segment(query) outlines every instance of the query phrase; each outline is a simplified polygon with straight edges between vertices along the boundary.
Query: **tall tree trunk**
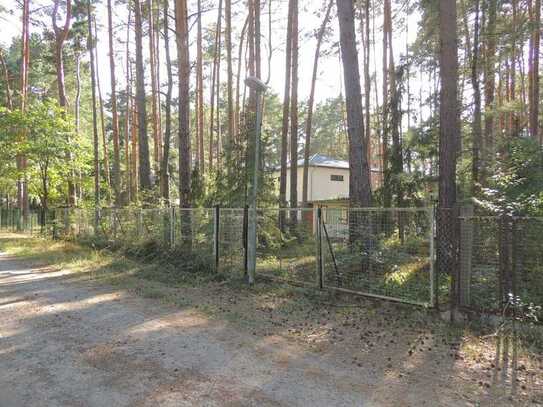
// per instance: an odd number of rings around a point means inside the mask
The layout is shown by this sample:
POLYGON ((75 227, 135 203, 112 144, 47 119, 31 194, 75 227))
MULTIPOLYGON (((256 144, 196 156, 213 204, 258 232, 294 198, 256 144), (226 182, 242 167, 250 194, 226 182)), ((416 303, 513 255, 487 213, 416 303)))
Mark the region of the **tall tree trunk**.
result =
MULTIPOLYGON (((74 107, 76 137, 79 139, 80 131, 80 123, 81 89, 81 54, 79 50, 75 50, 76 85, 75 108, 74 107)), ((76 199, 83 199, 82 172, 82 171, 79 167, 77 171, 77 176, 78 182, 76 185, 76 199)))
POLYGON ((169 45, 169 0, 164 0, 164 40, 167 75, 167 88, 165 109, 165 123, 164 146, 161 168, 162 173, 160 178, 162 199, 163 198, 168 204, 170 199, 169 182, 170 175, 169 172, 169 161, 171 137, 171 111, 173 82, 173 77, 171 59, 169 45))
POLYGON ((372 203, 369 166, 367 159, 367 146, 364 134, 364 121, 361 97, 361 89, 359 67, 355 33, 353 0, 337 0, 337 5, 340 34, 340 40, 343 68, 347 113, 349 148, 349 167, 350 172, 349 189, 350 207, 369 207, 372 203))
POLYGON ((134 0, 135 12, 135 34, 136 56, 136 102, 138 117, 137 125, 138 131, 139 170, 139 185, 142 192, 150 190, 152 186, 150 165, 149 146, 147 132, 146 102, 144 81, 145 77, 143 54, 142 21, 140 0, 134 0))
POLYGON ((439 5, 440 37, 440 75, 441 81, 440 104, 439 170, 439 209, 444 212, 438 217, 437 234, 437 239, 439 243, 438 252, 438 262, 441 272, 449 273, 451 277, 451 303, 452 311, 456 311, 457 301, 457 277, 457 269, 456 265, 457 255, 456 229, 452 209, 456 204, 456 163, 458 151, 458 140, 460 132, 459 121, 458 94, 457 86, 458 78, 457 31, 456 23, 457 19, 456 3, 448 0, 440 0, 439 5))
POLYGON ((135 203, 139 198, 139 170, 140 166, 139 164, 140 160, 139 143, 139 126, 138 122, 139 120, 139 116, 137 102, 133 101, 132 106, 133 107, 131 125, 131 170, 131 177, 132 185, 131 183, 132 199, 135 203))
POLYGON ((115 205, 121 205, 120 196, 121 187, 120 174, 120 151, 119 128, 116 87, 115 64, 115 55, 113 37, 113 16, 111 0, 107 0, 108 16, 108 28, 109 50, 110 75, 111 91, 112 121, 113 145, 114 152, 113 159, 113 179, 112 179, 115 201, 115 205))
POLYGON ((304 159, 303 173, 302 190, 302 200, 304 208, 308 206, 308 178, 310 154, 312 129, 312 121, 314 104, 316 83, 318 72, 318 65, 323 37, 330 18, 331 10, 334 3, 334 0, 329 0, 325 15, 317 34, 317 43, 314 58, 310 92, 307 109, 307 113, 305 127, 305 136, 304 159))
MULTIPOLYGON (((399 87, 402 80, 403 71, 396 71, 393 48, 392 29, 392 16, 390 0, 386 0, 385 3, 387 18, 387 25, 384 30, 384 35, 388 36, 388 60, 389 90, 387 110, 390 117, 390 132, 392 144, 392 149, 390 159, 389 174, 387 193, 391 194, 393 190, 396 196, 396 204, 399 208, 403 206, 403 188, 400 180, 400 176, 403 171, 403 157, 400 128, 401 126, 401 93, 399 87)), ((391 195, 387 197, 391 203, 392 197, 391 195)), ((403 228, 400 233, 403 239, 403 228)))
POLYGON ((197 65, 196 69, 197 89, 197 141, 199 158, 198 160, 200 167, 200 174, 203 175, 205 171, 205 160, 204 137, 205 132, 204 94, 203 67, 202 33, 202 15, 201 0, 198 0, 197 6, 198 8, 197 37, 197 65))
POLYGON ((529 0, 530 16, 530 22, 531 34, 529 44, 529 128, 531 137, 538 139, 543 145, 543 133, 539 134, 539 116, 540 82, 539 62, 540 56, 541 21, 541 0, 529 0))
POLYGON ((238 61, 236 79, 236 92, 235 121, 234 119, 236 141, 235 141, 238 146, 241 145, 241 135, 240 131, 241 125, 241 104, 240 106, 241 74, 242 70, 241 69, 244 64, 243 57, 243 47, 248 27, 249 17, 247 16, 244 23, 240 37, 238 48, 238 61))
MULTIPOLYGON (((287 207, 286 193, 287 179, 288 153, 289 116, 291 100, 290 102, 291 91, 290 93, 292 66, 292 38, 293 32, 292 28, 294 8, 293 0, 289 0, 287 27, 286 48, 285 71, 285 79, 283 105, 282 122, 281 151, 280 185, 279 198, 280 207, 285 208, 287 207)), ((284 231, 285 223, 285 216, 282 210, 280 213, 279 225, 284 231)))
MULTIPOLYGON (((222 0, 219 0, 219 5, 217 17, 216 29, 214 47, 214 55, 211 81, 210 102, 209 143, 209 167, 211 171, 213 169, 214 151, 214 146, 215 142, 214 136, 215 126, 214 118, 215 120, 215 93, 218 88, 217 83, 218 71, 220 55, 219 47, 221 31, 222 11, 222 0)), ((220 108, 217 104, 217 110, 220 108)))
MULTIPOLYGON (((22 59, 20 67, 20 100, 21 112, 26 112, 27 106, 28 78, 28 72, 30 60, 30 47, 29 40, 30 18, 29 0, 23 0, 22 29, 22 59)), ((17 206, 22 213, 24 222, 26 223, 29 211, 28 188, 27 176, 25 173, 27 166, 27 160, 26 156, 22 154, 18 154, 16 158, 17 169, 20 173, 17 183, 17 206)), ((21 141, 26 140, 26 131, 21 132, 21 141)))
POLYGON ((217 61, 216 82, 216 89, 215 93, 216 97, 215 108, 216 118, 211 117, 211 123, 215 119, 216 142, 216 163, 218 172, 222 170, 221 162, 222 150, 222 134, 221 111, 220 107, 221 105, 221 73, 222 51, 222 19, 223 5, 221 0, 219 6, 219 10, 221 17, 218 23, 218 35, 217 40, 218 40, 216 52, 218 57, 217 61))
POLYGON ((0 64, 4 78, 6 90, 6 105, 9 110, 13 110, 13 105, 11 89, 10 82, 9 73, 3 54, 3 53, 0 49, 0 64))
MULTIPOLYGON (((107 190, 107 200, 111 201, 111 183, 109 145, 107 138, 106 127, 105 122, 104 103, 102 95, 100 79, 100 72, 99 68, 100 64, 97 51, 95 51, 95 64, 96 78, 98 102, 99 102, 100 118, 102 140, 104 163, 104 176, 108 187, 107 190)), ((98 46, 98 35, 96 19, 93 16, 94 22, 94 36, 96 44, 96 49, 98 46)))
POLYGON ((225 41, 227 65, 227 115, 228 121, 227 136, 225 144, 226 162, 230 164, 230 157, 233 143, 235 127, 234 122, 235 122, 233 98, 233 79, 232 56, 232 23, 231 0, 225 0, 225 41))
POLYGON ((392 18, 390 0, 384 0, 383 7, 384 7, 383 18, 383 46, 382 53, 383 63, 382 70, 383 82, 382 129, 382 146, 383 176, 383 201, 385 207, 390 207, 392 203, 392 194, 389 148, 389 134, 390 126, 389 122, 390 106, 389 83, 391 76, 390 68, 388 60, 391 34, 390 31, 392 26, 391 21, 392 18))
MULTIPOLYGON (((55 63, 58 92, 59 98, 58 97, 59 104, 63 109, 67 109, 68 103, 66 94, 63 52, 65 42, 68 36, 70 26, 72 10, 72 5, 71 0, 67 0, 66 5, 66 14, 63 26, 60 28, 57 23, 58 11, 60 4, 60 0, 54 0, 54 4, 52 16, 52 24, 55 37, 55 63)), ((68 180, 68 203, 71 207, 76 205, 76 194, 74 180, 75 177, 72 171, 68 180)), ((73 159, 71 151, 66 151, 66 160, 70 163, 73 159)))
POLYGON ((179 177, 179 188, 180 206, 184 208, 190 207, 192 202, 191 185, 191 151, 190 128, 190 98, 189 93, 190 71, 188 17, 186 0, 176 0, 175 5, 177 40, 178 63, 179 71, 179 177))
POLYGON ((364 62, 363 66, 364 74, 364 89, 365 105, 364 103, 366 119, 365 126, 366 124, 365 132, 368 154, 368 160, 370 167, 370 176, 373 177, 371 171, 372 163, 372 146, 370 122, 370 100, 371 88, 370 65, 370 0, 364 0, 364 25, 363 36, 364 52, 363 56, 364 62))
POLYGON ((261 21, 260 17, 261 13, 261 5, 260 0, 253 0, 254 24, 254 31, 255 65, 255 74, 257 78, 261 79, 261 21))
MULTIPOLYGON (((292 0, 293 4, 292 27, 292 65, 291 107, 290 112, 291 118, 290 122, 291 126, 290 133, 291 133, 290 146, 290 203, 292 208, 297 208, 298 204, 298 57, 299 51, 298 46, 299 42, 298 23, 298 0, 292 0)), ((296 216, 293 216, 291 220, 294 225, 296 222, 296 216)))
POLYGON ((94 164, 94 205, 97 210, 100 206, 100 177, 99 154, 98 127, 97 122, 96 99, 96 85, 95 58, 93 50, 94 44, 92 24, 92 15, 90 2, 87 3, 88 33, 88 44, 90 59, 91 81, 92 124, 93 128, 93 142, 94 164))
POLYGON ((154 0, 147 0, 148 14, 149 49, 149 55, 151 79, 151 99, 152 117, 153 147, 153 151, 154 173, 159 176, 160 172, 161 153, 162 151, 160 129, 160 119, 157 100, 158 95, 157 71, 155 38, 154 17, 154 0))
POLYGON ((480 160, 482 141, 482 124, 481 101, 481 93, 479 79, 479 50, 480 46, 479 42, 480 34, 480 0, 475 0, 475 18, 473 34, 473 48, 471 45, 471 37, 467 23, 468 19, 467 12, 464 1, 462 1, 464 30, 465 34, 465 39, 468 49, 468 55, 471 65, 470 78, 473 91, 474 107, 472 126, 472 195, 477 196, 480 191, 480 169, 481 165, 480 160))
MULTIPOLYGON (((518 0, 512 0, 513 26, 513 38, 511 60, 511 80, 510 99, 514 102, 516 99, 517 73, 516 69, 517 63, 517 56, 518 52, 516 48, 518 40, 518 32, 517 34, 518 26, 518 0)), ((520 129, 519 115, 516 111, 512 111, 510 119, 511 121, 511 135, 515 137, 519 135, 520 129)))
POLYGON ((494 151, 495 113, 494 98, 495 100, 496 48, 496 26, 497 0, 486 0, 486 10, 487 18, 485 32, 485 56, 484 79, 484 97, 485 101, 484 124, 484 135, 482 140, 481 163, 481 181, 484 186, 488 173, 488 169, 494 151))
POLYGON ((132 96, 131 94, 132 90, 131 83, 132 79, 131 74, 130 49, 130 32, 132 12, 132 8, 129 7, 127 22, 126 39, 126 96, 125 129, 125 166, 126 180, 127 202, 132 202, 134 194, 133 193, 134 191, 132 187, 132 174, 130 152, 129 148, 131 135, 132 115, 132 96))

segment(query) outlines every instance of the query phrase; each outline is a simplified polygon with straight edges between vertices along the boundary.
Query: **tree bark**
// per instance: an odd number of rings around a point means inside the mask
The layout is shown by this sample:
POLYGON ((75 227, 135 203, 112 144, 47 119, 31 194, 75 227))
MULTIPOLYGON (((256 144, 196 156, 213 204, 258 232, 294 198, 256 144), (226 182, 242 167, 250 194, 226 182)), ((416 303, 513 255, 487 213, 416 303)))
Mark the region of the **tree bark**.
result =
POLYGON ((390 65, 388 58, 390 54, 389 51, 392 25, 392 21, 390 0, 384 0, 383 7, 383 47, 382 51, 383 57, 383 68, 382 66, 383 83, 382 128, 382 150, 383 172, 383 203, 386 208, 392 206, 392 193, 391 176, 389 146, 389 136, 390 126, 389 122, 390 108, 389 82, 392 76, 390 65))
POLYGON ((165 110, 165 123, 164 146, 161 168, 162 173, 160 178, 162 199, 163 198, 168 204, 170 200, 169 181, 170 176, 169 171, 169 161, 171 137, 171 109, 173 85, 173 77, 171 59, 169 45, 169 0, 164 0, 164 40, 167 75, 167 88, 165 110))
POLYGON ((92 16, 90 2, 87 3, 88 33, 88 44, 90 60, 91 80, 91 93, 92 97, 91 101, 92 105, 93 146, 94 160, 94 204, 96 210, 100 207, 100 177, 99 154, 98 127, 97 122, 96 99, 96 82, 95 61, 93 49, 94 45, 92 23, 92 16))
POLYGON ((0 65, 2 68, 2 72, 3 72, 6 89, 6 105, 9 110, 13 110, 13 105, 11 89, 10 83, 9 72, 7 68, 3 54, 3 53, 0 49, 0 65))
MULTIPOLYGON (((298 78, 298 57, 299 51, 298 46, 299 42, 298 23, 298 0, 291 0, 293 4, 292 25, 292 64, 291 62, 292 75, 290 121, 291 128, 290 131, 291 135, 290 144, 290 203, 292 208, 298 208, 298 78)), ((294 215, 291 220, 294 225, 297 219, 294 215)))
MULTIPOLYGON (((280 207, 287 208, 286 192, 288 157, 289 114, 291 101, 290 100, 291 93, 290 88, 291 83, 292 41, 293 30, 292 32, 293 9, 294 5, 293 0, 289 0, 287 27, 286 48, 285 71, 285 79, 283 103, 282 122, 281 151, 280 185, 279 198, 280 207)), ((282 210, 280 213, 279 226, 284 232, 285 222, 285 215, 282 210)))
POLYGON ((315 95, 316 83, 318 72, 318 65, 321 47, 327 25, 330 19, 331 10, 334 3, 334 0, 329 0, 325 15, 317 34, 317 43, 314 58, 310 92, 308 103, 305 127, 304 165, 303 168, 302 193, 302 202, 304 207, 308 207, 308 178, 312 128, 312 121, 315 95))
POLYGON ((176 0, 175 7, 177 39, 177 43, 179 78, 179 188, 180 206, 183 208, 189 208, 192 202, 191 189, 191 151, 190 128, 190 101, 189 92, 190 72, 188 19, 186 0, 176 0))
POLYGON ((117 103, 116 87, 115 64, 115 57, 113 37, 113 15, 111 0, 107 0, 108 18, 108 29, 109 51, 110 76, 111 92, 112 118, 113 147, 114 151, 113 160, 113 177, 112 181, 114 193, 114 201, 117 206, 121 204, 120 199, 120 153, 119 130, 118 112, 117 103))
POLYGON ((197 6, 198 8, 197 37, 197 71, 196 73, 197 79, 197 138, 200 170, 200 174, 203 175, 205 171, 205 160, 204 137, 205 132, 204 94, 203 67, 202 35, 202 17, 201 0, 198 0, 197 6))
MULTIPOLYGON (((63 50, 65 42, 68 36, 71 21, 72 9, 72 5, 71 0, 66 0, 66 14, 63 26, 60 28, 57 23, 57 16, 60 3, 60 0, 54 0, 54 4, 52 16, 52 24, 55 37, 55 63, 58 92, 59 98, 58 97, 59 105, 66 110, 68 103, 66 93, 63 50)), ((68 203, 71 207, 76 205, 76 194, 75 185, 73 181, 75 174, 71 173, 68 182, 68 203)), ((66 158, 69 163, 73 158, 71 151, 66 151, 66 158)))
POLYGON ((458 140, 460 132, 457 83, 458 79, 457 31, 456 23, 457 19, 456 3, 448 0, 440 0, 439 5, 440 37, 440 75, 441 81, 440 104, 439 168, 439 206, 440 214, 437 227, 438 255, 438 262, 441 272, 449 273, 451 277, 451 305, 453 316, 457 305, 457 249, 455 217, 454 209, 456 204, 456 164, 458 152, 458 140))
POLYGON ((539 138, 540 143, 543 144, 543 133, 539 135, 539 110, 540 88, 540 74, 539 69, 540 49, 541 27, 541 0, 529 0, 531 34, 529 48, 529 128, 531 137, 537 140, 539 138))
MULTIPOLYGON (((22 59, 20 67, 20 100, 21 112, 25 112, 27 108, 28 76, 28 72, 30 60, 30 48, 29 39, 30 17, 29 0, 23 0, 22 31, 22 59)), ((18 154, 16 158, 16 163, 17 169, 20 173, 17 183, 17 206, 23 215, 23 219, 25 223, 28 217, 29 210, 28 187, 27 177, 25 173, 27 166, 27 160, 26 156, 22 154, 18 154)), ((26 131, 22 130, 21 137, 23 142, 26 138, 26 131)))
MULTIPOLYGON (((210 96, 210 100, 209 143, 209 167, 211 171, 213 169, 214 151, 214 145, 216 141, 214 141, 215 123, 215 100, 216 96, 215 93, 218 88, 217 85, 218 69, 220 56, 219 51, 219 45, 221 32, 222 10, 222 0, 219 0, 219 4, 217 18, 215 38, 214 49, 214 53, 211 85, 210 96)), ((217 104, 217 110, 220 108, 217 104)))
POLYGON ((235 118, 234 123, 235 127, 235 131, 234 129, 236 139, 235 142, 238 146, 241 145, 241 134, 240 130, 241 126, 241 107, 240 103, 241 77, 241 69, 244 64, 243 57, 242 59, 243 51, 243 47, 245 40, 249 20, 248 16, 245 20, 240 37, 238 49, 238 61, 236 79, 236 95, 235 118))
MULTIPOLYGON (((104 176, 108 187, 107 190, 107 198, 109 202, 111 199, 111 179, 109 155, 109 149, 106 131, 105 120, 104 108, 104 104, 102 94, 100 80, 100 72, 99 68, 100 64, 97 51, 95 54, 95 66, 96 76, 97 92, 100 114, 100 119, 102 140, 104 163, 104 176)), ((98 36, 97 25, 95 17, 93 17, 94 21, 94 36, 96 44, 96 48, 98 45, 98 36)))
POLYGON ((370 100, 371 88, 370 65, 370 0, 364 0, 364 24, 363 37, 364 51, 363 58, 364 62, 363 66, 364 74, 364 91, 365 103, 364 105, 366 118, 365 125, 366 125, 365 134, 368 152, 368 160, 370 167, 370 176, 373 177, 371 171, 372 163, 372 146, 370 120, 370 100))
POLYGON ((157 82, 157 69, 155 36, 154 19, 154 0, 147 0, 148 14, 149 50, 149 65, 151 76, 151 101, 152 117, 153 147, 153 151, 154 173, 160 177, 160 168, 162 148, 160 129, 160 118, 157 100, 159 99, 159 95, 158 90, 159 86, 157 82))
POLYGON ((350 207, 369 207, 372 203, 369 166, 367 159, 367 146, 364 134, 364 120, 362 106, 360 76, 355 34, 353 0, 337 0, 337 5, 340 34, 340 42, 343 66, 347 113, 349 148, 349 168, 350 172, 349 191, 350 207))
POLYGON ((134 194, 132 186, 132 175, 130 151, 129 147, 131 136, 132 114, 132 100, 131 73, 130 50, 130 29, 132 13, 132 8, 129 7, 127 22, 126 39, 126 101, 125 124, 125 163, 126 181, 125 179, 127 196, 127 202, 132 202, 134 194))
POLYGON ((226 162, 230 164, 230 159, 234 136, 235 129, 234 120, 235 122, 233 96, 233 79, 232 56, 232 23, 231 0, 225 0, 225 41, 227 65, 227 116, 228 122, 227 137, 225 143, 226 162))
POLYGON ((143 54, 142 23, 141 8, 140 0, 134 0, 135 12, 135 34, 136 56, 136 102, 138 117, 137 125, 138 131, 139 170, 139 185, 142 192, 150 190, 152 186, 150 168, 149 146, 147 134, 147 123, 145 85, 144 86, 145 76, 143 54))
POLYGON ((481 181, 484 185, 487 177, 489 164, 493 155, 494 145, 495 108, 494 104, 495 94, 495 77, 496 71, 495 67, 496 57, 496 26, 497 0, 486 0, 486 7, 487 19, 485 33, 485 57, 484 80, 484 97, 485 101, 484 124, 484 132, 482 141, 481 162, 481 181))
POLYGON ((472 126, 472 164, 471 168, 472 176, 472 181, 471 188, 472 196, 477 196, 480 192, 480 159, 482 139, 481 93, 479 79, 479 50, 480 46, 479 42, 480 34, 480 0, 475 0, 475 18, 473 34, 470 34, 468 23, 468 14, 466 9, 464 0, 461 0, 465 38, 468 53, 467 57, 470 62, 470 79, 473 91, 474 108, 472 126), (471 44, 471 35, 473 35, 473 47, 471 44))

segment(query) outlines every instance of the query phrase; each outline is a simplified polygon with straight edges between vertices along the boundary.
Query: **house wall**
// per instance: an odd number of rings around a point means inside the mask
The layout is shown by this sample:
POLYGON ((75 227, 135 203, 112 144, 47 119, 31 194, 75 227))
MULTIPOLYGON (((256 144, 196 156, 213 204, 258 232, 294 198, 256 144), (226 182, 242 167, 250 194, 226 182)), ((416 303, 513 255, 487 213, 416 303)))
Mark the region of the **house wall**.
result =
MULTIPOLYGON (((323 167, 309 167, 308 188, 308 202, 326 200, 341 198, 347 198, 349 194, 349 171, 346 169, 335 169, 323 167), (331 175, 343 175, 343 181, 331 181, 331 175)), ((299 203, 302 199, 303 168, 298 168, 298 179, 297 186, 299 203)), ((287 202, 289 199, 290 195, 290 168, 287 171, 287 202)), ((280 173, 276 171, 275 175, 278 179, 280 173)))

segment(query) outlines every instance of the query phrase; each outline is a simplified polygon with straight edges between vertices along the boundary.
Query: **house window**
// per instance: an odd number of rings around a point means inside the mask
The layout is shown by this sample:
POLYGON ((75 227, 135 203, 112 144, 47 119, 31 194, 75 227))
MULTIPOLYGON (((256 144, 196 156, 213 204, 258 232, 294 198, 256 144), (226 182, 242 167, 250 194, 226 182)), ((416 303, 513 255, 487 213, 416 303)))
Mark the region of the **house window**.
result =
POLYGON ((330 177, 331 182, 332 181, 336 181, 343 182, 344 180, 344 176, 342 175, 336 175, 332 174, 330 177))

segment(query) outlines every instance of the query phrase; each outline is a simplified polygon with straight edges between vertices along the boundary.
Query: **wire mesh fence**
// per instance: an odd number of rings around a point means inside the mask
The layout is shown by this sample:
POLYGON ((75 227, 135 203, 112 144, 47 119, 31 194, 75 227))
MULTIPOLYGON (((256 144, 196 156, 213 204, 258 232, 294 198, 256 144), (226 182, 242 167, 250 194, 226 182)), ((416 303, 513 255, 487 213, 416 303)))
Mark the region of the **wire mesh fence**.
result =
POLYGON ((314 218, 315 210, 311 208, 298 208, 294 209, 262 209, 257 212, 258 231, 257 254, 257 273, 294 282, 315 285, 317 280, 317 249, 316 231, 314 218))
POLYGON ((362 293, 368 295, 427 305, 433 304, 434 299, 433 288, 433 221, 432 212, 426 209, 327 209, 322 216, 323 265, 324 285, 330 287, 362 293))
POLYGON ((475 310, 486 312, 500 312, 511 294, 516 297, 524 304, 543 304, 543 298, 543 222, 543 218, 532 217, 530 218, 506 216, 496 217, 466 216, 460 218, 460 264, 461 306, 475 310))
MULTIPOLYGON (((432 300, 431 219, 429 210, 400 210, 303 208, 287 209, 262 208, 257 210, 257 276, 264 276, 321 288, 328 287, 377 296, 384 296, 401 301, 430 304, 432 300)), ((49 212, 41 221, 43 230, 55 238, 89 241, 96 245, 125 248, 129 250, 158 255, 165 252, 188 263, 195 260, 219 272, 242 275, 247 269, 247 232, 248 210, 232 208, 123 208, 78 209, 60 208, 49 212)), ((19 213, 11 211, 4 214, 2 226, 20 230, 21 217, 19 213)))
MULTIPOLYGON (((450 300, 450 282, 453 273, 458 276, 454 294, 462 307, 485 312, 498 312, 511 292, 525 303, 543 304, 543 218, 460 216, 460 212, 451 209, 407 208, 400 209, 306 208, 285 209, 261 208, 257 210, 257 275, 316 287, 333 289, 416 304, 435 305, 450 300)), ((104 246, 121 248, 171 260, 186 267, 195 262, 206 269, 234 276, 241 276, 247 272, 247 232, 248 210, 243 208, 218 208, 122 208, 81 209, 65 208, 31 211, 25 216, 17 209, 0 208, 0 230, 38 234, 59 239, 72 239, 104 246)))

